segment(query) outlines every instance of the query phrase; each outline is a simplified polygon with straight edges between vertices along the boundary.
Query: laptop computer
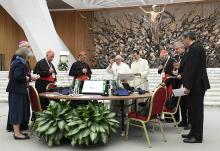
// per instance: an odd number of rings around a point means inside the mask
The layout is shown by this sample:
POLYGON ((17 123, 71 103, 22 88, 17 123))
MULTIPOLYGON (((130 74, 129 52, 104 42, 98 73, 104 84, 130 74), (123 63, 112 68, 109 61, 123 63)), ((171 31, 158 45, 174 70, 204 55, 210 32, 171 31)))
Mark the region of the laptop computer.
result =
POLYGON ((120 73, 118 74, 116 79, 119 80, 133 80, 135 77, 133 73, 122 73, 124 74, 120 73))
POLYGON ((105 81, 100 80, 98 81, 85 80, 83 86, 82 90, 82 94, 94 94, 103 95, 104 93, 104 87, 105 81))

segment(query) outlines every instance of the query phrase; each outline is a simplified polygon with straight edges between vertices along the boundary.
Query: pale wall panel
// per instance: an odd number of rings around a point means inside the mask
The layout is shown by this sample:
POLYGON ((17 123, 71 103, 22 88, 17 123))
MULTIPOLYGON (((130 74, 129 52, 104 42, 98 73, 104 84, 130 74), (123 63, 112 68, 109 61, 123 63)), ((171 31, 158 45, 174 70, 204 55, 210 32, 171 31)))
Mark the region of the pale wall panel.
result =
POLYGON ((75 11, 65 11, 61 12, 51 12, 51 15, 56 29, 59 35, 64 42, 75 57, 77 58, 79 50, 88 50, 89 52, 95 49, 93 43, 89 34, 87 19, 87 18, 91 19, 93 16, 93 12, 80 12, 80 13, 75 11))
MULTIPOLYGON (((65 11, 61 12, 51 12, 51 15, 56 29, 59 35, 64 42, 70 50, 74 56, 77 56, 79 51, 82 50, 94 50, 94 48, 93 43, 89 34, 87 23, 87 20, 80 16, 78 12, 72 11, 65 11)), ((23 40, 27 39, 26 38, 23 31, 19 26, 1 6, 0 8, 0 53, 6 54, 5 55, 5 62, 6 68, 7 70, 10 66, 10 60, 18 46, 19 41, 23 40)), ((85 16, 89 18, 93 17, 93 13, 91 12, 83 12, 82 14, 85 16)), ((32 69, 36 63, 36 62, 35 58, 30 60, 30 62, 32 69)))

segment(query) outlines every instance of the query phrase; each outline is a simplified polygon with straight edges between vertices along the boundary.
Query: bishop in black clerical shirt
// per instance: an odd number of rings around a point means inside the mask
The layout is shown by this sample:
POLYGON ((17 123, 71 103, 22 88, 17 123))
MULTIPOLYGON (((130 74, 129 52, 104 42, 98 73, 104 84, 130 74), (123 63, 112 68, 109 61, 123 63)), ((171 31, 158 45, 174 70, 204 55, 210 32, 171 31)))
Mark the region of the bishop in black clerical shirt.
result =
POLYGON ((86 58, 86 52, 84 51, 80 51, 78 60, 72 64, 71 68, 69 72, 69 75, 74 77, 74 79, 82 80, 82 81, 90 79, 92 73, 89 65, 85 62, 86 58))

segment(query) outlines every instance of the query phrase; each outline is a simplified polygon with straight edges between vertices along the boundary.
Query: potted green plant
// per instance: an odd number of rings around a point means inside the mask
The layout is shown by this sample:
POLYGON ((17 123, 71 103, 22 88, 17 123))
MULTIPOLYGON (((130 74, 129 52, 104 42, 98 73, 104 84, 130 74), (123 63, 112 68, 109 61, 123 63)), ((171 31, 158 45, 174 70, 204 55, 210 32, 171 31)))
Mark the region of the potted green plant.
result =
POLYGON ((107 106, 102 103, 89 103, 88 105, 80 106, 73 111, 71 121, 70 119, 67 125, 69 131, 66 131, 65 136, 70 139, 73 146, 78 144, 79 145, 90 145, 95 144, 99 142, 103 142, 105 145, 108 141, 108 139, 111 131, 115 133, 119 123, 115 118, 116 114, 110 111, 107 106))
POLYGON ((72 109, 67 102, 57 102, 51 101, 46 111, 40 112, 37 113, 37 117, 34 126, 34 128, 40 138, 42 138, 47 142, 48 146, 59 145, 62 138, 64 138, 64 131, 70 129, 65 129, 68 122, 68 120, 70 120, 72 118, 70 112, 72 112, 72 109))
POLYGON ((60 61, 58 65, 58 70, 61 71, 67 71, 68 69, 68 64, 66 62, 62 62, 60 61))

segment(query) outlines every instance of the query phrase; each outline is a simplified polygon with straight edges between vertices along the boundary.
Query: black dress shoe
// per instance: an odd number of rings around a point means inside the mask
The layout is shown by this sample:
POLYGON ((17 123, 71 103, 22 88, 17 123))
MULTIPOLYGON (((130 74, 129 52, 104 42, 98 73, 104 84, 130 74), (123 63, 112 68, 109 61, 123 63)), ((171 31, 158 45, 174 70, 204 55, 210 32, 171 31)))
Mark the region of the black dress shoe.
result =
POLYGON ((29 136, 24 134, 24 137, 20 137, 13 135, 14 139, 17 140, 23 140, 30 139, 30 137, 29 136))
POLYGON ((185 126, 184 129, 185 130, 187 130, 191 129, 191 125, 189 124, 185 126))
POLYGON ((182 134, 182 136, 181 134, 182 138, 191 138, 191 135, 189 134, 182 134))
POLYGON ((191 138, 187 138, 182 141, 185 143, 202 143, 202 140, 197 140, 196 138, 192 137, 191 138))
POLYGON ((23 135, 28 136, 28 134, 26 133, 20 133, 23 135))

